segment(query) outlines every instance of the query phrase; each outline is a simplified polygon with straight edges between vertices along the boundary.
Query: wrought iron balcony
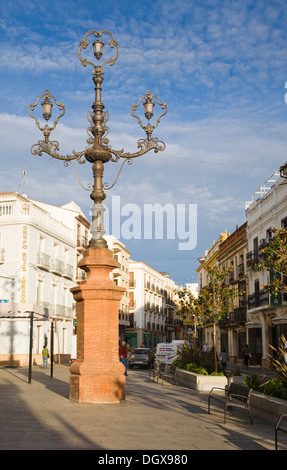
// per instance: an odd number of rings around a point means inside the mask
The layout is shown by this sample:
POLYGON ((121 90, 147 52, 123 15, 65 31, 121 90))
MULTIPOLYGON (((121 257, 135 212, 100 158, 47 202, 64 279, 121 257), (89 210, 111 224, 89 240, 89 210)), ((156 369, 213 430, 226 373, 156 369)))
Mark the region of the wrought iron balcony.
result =
POLYGON ((248 308, 249 310, 255 308, 269 305, 269 293, 262 289, 262 290, 254 292, 254 293, 248 296, 248 308))

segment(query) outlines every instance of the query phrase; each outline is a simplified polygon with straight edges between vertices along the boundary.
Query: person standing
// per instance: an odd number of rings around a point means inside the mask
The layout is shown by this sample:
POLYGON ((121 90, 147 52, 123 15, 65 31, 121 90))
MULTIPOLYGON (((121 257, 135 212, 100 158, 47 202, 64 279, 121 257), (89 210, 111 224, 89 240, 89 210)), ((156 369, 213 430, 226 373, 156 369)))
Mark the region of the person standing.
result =
POLYGON ((251 356, 250 351, 248 344, 246 344, 243 350, 243 355, 244 363, 246 367, 247 369, 248 367, 249 360, 251 356))
POLYGON ((202 351, 203 352, 205 353, 209 351, 209 348, 207 343, 206 342, 203 346, 202 351))
POLYGON ((43 368, 47 368, 48 363, 49 353, 47 346, 44 346, 42 352, 43 364, 43 368))
POLYGON ((127 364, 128 348, 126 347, 126 343, 124 340, 121 344, 121 345, 119 348, 119 360, 124 364, 125 368, 125 374, 123 375, 127 376, 127 364))

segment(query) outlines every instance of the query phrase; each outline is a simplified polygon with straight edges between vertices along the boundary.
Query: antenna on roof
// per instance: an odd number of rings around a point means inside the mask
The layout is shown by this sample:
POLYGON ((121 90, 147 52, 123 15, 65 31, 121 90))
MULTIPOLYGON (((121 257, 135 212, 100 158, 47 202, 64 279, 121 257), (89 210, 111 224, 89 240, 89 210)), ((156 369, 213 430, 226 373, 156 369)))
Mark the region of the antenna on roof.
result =
POLYGON ((28 172, 26 171, 28 170, 23 170, 22 172, 23 178, 19 186, 18 193, 20 188, 23 185, 24 190, 22 194, 22 195, 26 196, 25 189, 26 189, 25 184, 26 186, 26 177, 28 172))

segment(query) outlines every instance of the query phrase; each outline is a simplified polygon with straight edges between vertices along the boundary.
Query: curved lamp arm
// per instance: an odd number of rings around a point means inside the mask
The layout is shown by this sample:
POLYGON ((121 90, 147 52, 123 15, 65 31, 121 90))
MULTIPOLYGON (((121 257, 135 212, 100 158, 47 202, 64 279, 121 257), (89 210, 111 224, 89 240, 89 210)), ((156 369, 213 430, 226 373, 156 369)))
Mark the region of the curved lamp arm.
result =
POLYGON ((136 158, 145 154, 152 150, 156 153, 160 151, 164 151, 166 147, 165 143, 163 141, 159 141, 157 138, 153 138, 149 140, 147 139, 139 139, 137 143, 139 145, 137 145, 140 150, 138 152, 132 153, 128 153, 130 152, 125 153, 124 149, 119 150, 119 151, 111 149, 110 148, 110 152, 114 155, 115 155, 115 158, 111 158, 111 161, 116 162, 121 158, 130 159, 136 158))

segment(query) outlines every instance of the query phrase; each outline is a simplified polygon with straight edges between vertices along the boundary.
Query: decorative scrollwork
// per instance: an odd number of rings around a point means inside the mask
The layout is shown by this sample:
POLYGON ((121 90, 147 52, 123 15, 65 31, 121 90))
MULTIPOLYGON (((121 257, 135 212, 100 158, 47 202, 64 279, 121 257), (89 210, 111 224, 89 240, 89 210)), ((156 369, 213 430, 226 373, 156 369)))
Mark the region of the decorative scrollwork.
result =
POLYGON ((34 144, 31 148, 31 154, 36 155, 42 156, 43 153, 45 153, 56 159, 68 162, 72 160, 77 160, 80 165, 86 162, 86 158, 83 158, 87 150, 80 152, 75 152, 74 150, 72 155, 63 156, 58 153, 59 149, 59 143, 56 141, 51 141, 39 140, 37 144, 34 144))
MULTIPOLYGON (((104 111, 103 114, 104 119, 102 124, 103 130, 104 128, 105 133, 102 137, 102 145, 109 148, 109 140, 106 135, 108 135, 110 130, 108 126, 105 125, 106 123, 109 119, 109 115, 108 111, 104 111)), ((93 126, 94 124, 91 117, 94 114, 91 110, 88 114, 88 120, 92 125, 88 128, 87 129, 87 135, 88 133, 89 137, 87 140, 88 145, 91 146, 93 145, 95 138, 92 133, 93 126)))
POLYGON ((56 159, 63 161, 65 166, 71 165, 82 188, 88 191, 92 190, 90 196, 94 203, 93 207, 96 213, 92 213, 94 230, 90 246, 97 247, 107 246, 103 239, 103 228, 104 224, 103 215, 101 211, 102 203, 106 196, 103 189, 108 190, 115 186, 126 162, 131 165, 134 159, 143 155, 152 150, 156 153, 165 150, 166 146, 164 142, 152 137, 152 133, 157 127, 161 119, 167 112, 166 102, 160 102, 158 98, 149 91, 139 99, 138 104, 133 104, 131 108, 131 115, 136 118, 140 126, 146 132, 146 138, 137 140, 138 151, 133 153, 111 149, 108 138, 109 130, 107 123, 109 116, 101 100, 101 94, 104 71, 103 67, 108 64, 113 65, 119 56, 119 50, 118 45, 109 31, 104 30, 99 32, 95 31, 90 31, 86 33, 78 48, 78 56, 81 63, 85 68, 89 63, 93 68, 93 80, 95 87, 95 100, 92 106, 93 112, 88 113, 88 119, 90 126, 87 130, 87 146, 84 151, 77 152, 73 150, 72 154, 63 156, 59 152, 59 142, 50 140, 50 135, 55 128, 59 120, 65 113, 64 103, 58 103, 55 97, 47 90, 38 98, 36 103, 29 106, 29 114, 36 122, 38 129, 43 133, 44 139, 33 145, 31 149, 31 154, 40 156, 45 153, 56 159), (72 162, 76 160, 80 165, 87 161, 93 164, 94 183, 83 186, 72 162), (113 184, 103 183, 104 164, 110 161, 117 162, 121 157, 123 160, 113 184), (41 103, 43 118, 46 122, 45 126, 41 127, 39 121, 32 113, 42 97, 45 100, 41 103), (87 50, 87 58, 81 56, 82 50, 86 50, 90 44, 88 39, 90 35, 94 35, 93 50, 96 63, 87 50), (58 106, 60 113, 50 128, 47 123, 50 119, 52 114, 52 108, 54 103, 58 106), (164 110, 157 119, 154 125, 151 124, 155 105, 154 100, 164 110), (135 114, 138 107, 143 101, 144 115, 148 123, 144 126, 139 116, 135 114), (116 51, 111 53, 115 56, 105 61, 103 54, 105 44, 116 51), (105 42, 101 39, 103 35, 109 35, 105 42), (101 212, 101 217, 96 216, 101 212))
POLYGON ((107 182, 103 184, 103 188, 106 190, 108 190, 112 189, 115 185, 119 177, 123 167, 126 162, 130 165, 134 162, 133 161, 132 159, 125 159, 122 163, 118 173, 115 180, 113 184, 109 186, 109 184, 107 182))
POLYGON ((66 166, 71 165, 74 171, 78 181, 82 188, 87 191, 91 191, 93 188, 93 183, 88 183, 87 186, 84 186, 81 181, 79 176, 72 162, 73 161, 65 161, 64 166, 66 166))
POLYGON ((124 153, 124 149, 118 151, 111 149, 110 148, 110 152, 117 158, 112 158, 111 161, 116 162, 121 158, 130 159, 136 158, 143 155, 153 149, 156 154, 160 151, 164 151, 166 147, 165 143, 162 141, 160 141, 156 138, 152 138, 151 140, 145 139, 139 139, 137 142, 137 146, 140 150, 138 152, 132 153, 126 152, 128 153, 124 153))

